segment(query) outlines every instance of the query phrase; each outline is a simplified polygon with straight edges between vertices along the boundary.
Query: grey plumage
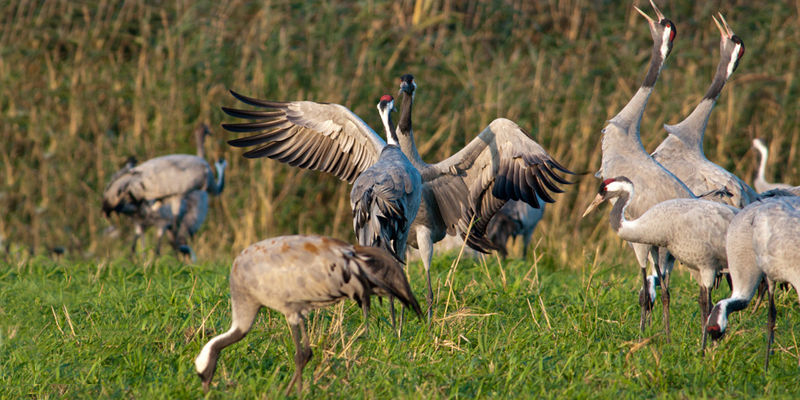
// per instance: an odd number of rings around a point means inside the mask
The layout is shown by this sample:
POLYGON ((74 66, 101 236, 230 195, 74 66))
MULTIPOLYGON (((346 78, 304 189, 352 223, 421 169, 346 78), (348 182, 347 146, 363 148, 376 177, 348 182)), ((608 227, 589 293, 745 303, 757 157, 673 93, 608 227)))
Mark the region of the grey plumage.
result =
POLYGON ((394 99, 387 95, 382 98, 378 105, 389 144, 383 148, 377 162, 364 171, 354 182, 350 195, 350 202, 353 213, 354 230, 359 244, 363 246, 372 246, 381 247, 390 252, 402 262, 405 258, 405 251, 409 228, 416 217, 420 203, 421 175, 398 146, 395 130, 390 114, 394 107, 394 99))
MULTIPOLYGON (((171 228, 177 233, 182 231, 181 222, 187 212, 186 196, 195 191, 202 191, 217 195, 224 189, 224 170, 227 164, 224 160, 217 163, 217 180, 208 164, 202 157, 182 154, 176 154, 154 158, 136 166, 127 165, 120 171, 114 174, 113 178, 104 191, 102 211, 108 216, 112 213, 124 214, 134 219, 136 232, 132 248, 134 252, 138 240, 149 226, 158 226, 158 237, 157 254, 160 250, 161 239, 166 231, 171 228)), ((202 142, 207 130, 200 127, 195 133, 198 144, 198 149, 202 149, 202 142)), ((178 246, 173 239, 173 246, 178 246)))
POLYGON ((721 201, 736 207, 741 208, 758 199, 758 194, 743 181, 726 170, 710 161, 705 156, 703 150, 703 138, 712 109, 725 83, 735 70, 744 52, 744 44, 740 38, 734 34, 720 13, 724 28, 714 19, 720 31, 721 36, 720 47, 721 58, 713 81, 706 94, 691 114, 683 121, 675 125, 663 125, 669 134, 652 154, 653 158, 674 174, 696 194, 724 187, 730 190, 733 196, 719 199, 721 201))
POLYGON ((730 298, 718 302, 713 308, 709 317, 703 339, 703 348, 705 348, 707 333, 715 340, 722 337, 726 331, 729 315, 747 307, 763 277, 767 278, 769 297, 768 334, 765 370, 768 366, 771 346, 773 339, 776 314, 774 299, 775 282, 788 282, 796 287, 800 287, 800 268, 796 262, 800 257, 800 198, 793 196, 768 198, 754 203, 743 209, 730 225, 726 240, 730 274, 733 281, 733 291, 730 298))
POLYGON ((363 310, 365 329, 367 329, 371 295, 385 296, 392 294, 422 317, 422 312, 412 292, 401 266, 393 256, 381 248, 354 246, 331 238, 316 236, 284 236, 265 240, 252 245, 246 249, 233 261, 230 276, 232 323, 229 331, 213 338, 205 345, 195 361, 196 370, 206 392, 213 377, 219 355, 222 349, 242 339, 249 331, 261 307, 267 307, 284 314, 292 330, 296 351, 295 358, 296 370, 287 388, 287 396, 295 385, 299 396, 302 388, 302 370, 312 355, 304 322, 310 311, 337 303, 344 298, 349 298, 357 302, 363 310))
POLYGON ((788 189, 799 192, 796 194, 800 195, 800 186, 796 187, 782 183, 771 183, 766 180, 765 175, 766 164, 767 164, 769 152, 765 142, 761 138, 757 138, 752 141, 753 146, 752 147, 759 151, 760 157, 759 168, 754 183, 754 187, 760 194, 775 189, 788 189))
POLYGON ((527 249, 531 239, 533 232, 541 219, 542 219, 545 207, 545 202, 539 198, 540 208, 535 208, 521 201, 508 201, 494 216, 490 221, 487 227, 487 236, 496 246, 500 248, 499 252, 505 258, 508 253, 506 246, 509 238, 522 237, 523 259, 527 254, 527 249))
MULTIPOLYGON (((684 183, 650 156, 643 147, 639 132, 640 123, 648 100, 664 63, 671 51, 676 32, 674 25, 670 20, 666 19, 651 0, 651 4, 660 20, 654 20, 637 8, 635 9, 647 19, 654 44, 649 68, 644 80, 634 96, 603 130, 602 147, 602 165, 596 176, 601 178, 628 177, 639 193, 626 209, 626 217, 632 220, 638 218, 651 207, 664 201, 679 198, 694 198, 694 195, 684 183)), ((668 279, 673 260, 665 250, 657 251, 652 245, 631 243, 641 269, 642 283, 643 288, 640 294, 641 317, 639 329, 644 330, 651 310, 656 279, 648 277, 646 272, 648 256, 654 261, 656 270, 664 273, 667 279, 662 285, 665 321, 669 318, 669 288, 668 279)), ((665 327, 669 334, 669 325, 665 327)))
MULTIPOLYGON (((421 203, 408 235, 408 244, 420 247, 425 265, 429 272, 433 243, 442 239, 447 234, 466 233, 474 216, 474 224, 467 242, 476 249, 487 251, 495 249, 484 233, 490 217, 509 199, 522 200, 537 205, 536 195, 547 201, 554 201, 546 191, 561 191, 552 181, 568 183, 556 174, 553 169, 569 172, 554 160, 517 125, 506 119, 496 120, 462 151, 442 163, 431 165, 422 162, 416 149, 410 129, 411 101, 404 101, 400 125, 396 130, 401 150, 422 176, 421 203)), ((234 117, 261 120, 253 123, 223 124, 224 129, 234 132, 263 132, 256 135, 229 141, 230 145, 237 147, 264 145, 245 153, 246 158, 267 157, 298 167, 329 172, 350 183, 378 160, 387 143, 351 111, 340 105, 300 101, 287 103, 257 100, 231 92, 236 98, 245 103, 275 111, 246 111, 223 107, 223 111, 234 117)), ((428 272, 429 307, 433 298, 428 272)), ((406 100, 410 94, 403 90, 406 100)))
POLYGON ((609 217, 610 224, 619 237, 629 242, 647 244, 653 246, 666 248, 670 254, 689 268, 700 287, 699 301, 702 314, 701 324, 705 324, 711 308, 711 294, 716 278, 727 266, 727 259, 725 237, 729 224, 740 210, 729 205, 698 199, 673 199, 658 204, 652 207, 635 220, 626 220, 625 209, 638 194, 630 180, 624 177, 605 180, 599 194, 587 209, 584 216, 606 200, 617 199, 609 217))
POLYGON ((416 147, 412 124, 412 110, 416 87, 413 76, 405 74, 401 79, 402 109, 397 131, 400 147, 421 174, 423 182, 422 197, 419 211, 409 234, 409 245, 419 248, 426 271, 427 282, 428 318, 432 316, 433 295, 430 274, 430 266, 434 244, 448 235, 460 234, 471 248, 485 253, 498 248, 486 237, 486 229, 491 219, 508 200, 520 200, 539 208, 539 201, 554 202, 547 190, 558 193, 563 192, 553 181, 563 184, 569 183, 555 172, 572 173, 554 159, 520 127, 516 123, 504 118, 496 119, 465 147, 450 158, 436 164, 427 164, 421 158, 416 147))

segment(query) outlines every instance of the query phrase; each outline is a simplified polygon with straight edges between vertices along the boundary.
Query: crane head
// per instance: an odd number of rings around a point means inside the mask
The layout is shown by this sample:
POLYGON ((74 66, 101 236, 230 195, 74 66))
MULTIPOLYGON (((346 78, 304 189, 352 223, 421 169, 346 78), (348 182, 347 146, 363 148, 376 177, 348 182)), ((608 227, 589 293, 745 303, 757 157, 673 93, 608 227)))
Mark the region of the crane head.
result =
POLYGON ((413 96, 417 86, 412 75, 406 74, 401 77, 400 94, 405 92, 413 96))
POLYGON ((649 24, 652 37, 655 43, 655 47, 660 53, 662 60, 665 60, 671 52, 677 32, 675 25, 671 20, 665 18, 652 0, 649 0, 656 13, 658 19, 657 20, 650 17, 639 8, 634 6, 637 11, 646 18, 649 24))
POLYGON ((726 331, 728 321, 727 314, 727 302, 724 300, 716 304, 712 309, 709 315, 704 334, 710 335, 713 340, 718 340, 722 338, 726 331))
POLYGON ((398 110, 396 110, 393 96, 389 95, 383 95, 380 99, 380 100, 378 104, 378 108, 379 112, 383 113, 383 111, 389 109, 387 110, 395 112, 398 110))
POLYGON ((628 192, 633 197, 633 184, 627 177, 621 176, 619 177, 604 180, 596 197, 584 212, 582 217, 586 216, 601 204, 607 200, 617 197, 623 192, 628 192))
POLYGON ((727 60, 727 78, 735 71, 738 66, 739 61, 745 53, 745 46, 741 38, 734 34, 721 13, 719 15, 722 25, 717 19, 712 16, 721 34, 720 49, 722 60, 727 60))

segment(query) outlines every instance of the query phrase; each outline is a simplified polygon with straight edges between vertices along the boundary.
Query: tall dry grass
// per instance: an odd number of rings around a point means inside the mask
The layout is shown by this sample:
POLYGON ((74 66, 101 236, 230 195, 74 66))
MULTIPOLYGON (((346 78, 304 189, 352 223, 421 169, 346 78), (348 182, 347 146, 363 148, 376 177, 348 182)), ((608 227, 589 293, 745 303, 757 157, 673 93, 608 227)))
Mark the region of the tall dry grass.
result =
MULTIPOLYGON (((226 118, 218 107, 235 105, 228 88, 254 97, 278 100, 304 99, 345 104, 375 127, 379 122, 374 107, 381 94, 397 92, 399 75, 413 73, 419 85, 415 126, 423 158, 432 161, 452 155, 495 117, 508 117, 527 129, 549 152, 574 171, 588 172, 552 205, 540 230, 546 248, 564 264, 581 264, 585 252, 614 257, 622 247, 598 214, 584 222, 578 217, 599 185, 592 175, 599 167, 601 128, 631 97, 643 77, 652 47, 645 21, 633 9, 633 4, 649 11, 646 1, 625 2, 494 0, 404 0, 391 2, 209 1, 190 2, 18 0, 0 6, 0 181, 0 235, 12 247, 41 253, 54 246, 65 246, 74 258, 116 255, 127 250, 129 221, 106 220, 100 215, 101 192, 111 174, 132 154, 142 160, 169 153, 194 153, 191 133, 196 123, 209 123, 215 135, 206 148, 211 157, 225 157, 230 165, 226 192, 213 200, 206 227, 194 241, 200 259, 225 258, 260 238, 294 232, 327 234, 352 240, 346 184, 322 173, 295 170, 270 160, 246 160, 224 142, 234 136, 218 127, 226 118), (121 225, 126 246, 105 234, 110 224, 121 225)), ((662 4, 662 11, 677 24, 678 38, 642 122, 643 144, 652 151, 666 134, 660 125, 681 121, 703 96, 718 63, 718 33, 710 17, 720 10, 746 44, 746 53, 735 75, 726 86, 710 120, 705 142, 706 156, 750 182, 757 162, 749 142, 755 136, 768 139, 772 151, 769 178, 798 184, 799 92, 796 74, 800 44, 800 2, 743 1, 698 3, 684 0, 662 4)))

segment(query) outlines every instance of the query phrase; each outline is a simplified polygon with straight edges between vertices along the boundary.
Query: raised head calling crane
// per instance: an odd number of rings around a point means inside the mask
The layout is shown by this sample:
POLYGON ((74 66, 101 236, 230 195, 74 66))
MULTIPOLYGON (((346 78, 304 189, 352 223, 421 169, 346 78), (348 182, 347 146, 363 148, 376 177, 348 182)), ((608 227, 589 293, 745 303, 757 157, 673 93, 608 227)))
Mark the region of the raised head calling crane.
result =
MULTIPOLYGON (((496 249, 484 234, 490 218, 508 199, 523 200, 538 207, 537 195, 546 201, 554 201, 546 191, 562 191, 552 182, 569 183, 553 171, 570 172, 558 163, 521 128, 507 119, 496 119, 468 146, 444 162, 432 165, 422 162, 416 148, 410 128, 413 91, 407 83, 414 79, 409 75, 403 77, 401 88, 404 98, 401 120, 396 130, 401 150, 422 175, 421 202, 419 210, 409 232, 408 243, 420 249, 428 276, 428 317, 432 312, 432 290, 429 271, 433 243, 440 240, 448 233, 470 233, 467 243, 478 250, 487 251, 496 249)), ((350 183, 377 161, 386 143, 354 113, 340 105, 301 101, 285 103, 257 100, 231 92, 238 100, 251 105, 276 111, 251 111, 222 108, 226 113, 234 117, 266 120, 258 122, 222 125, 231 132, 265 132, 252 136, 229 141, 230 145, 240 147, 264 145, 243 154, 247 158, 269 157, 293 166, 329 172, 350 183)))
MULTIPOLYGON (((103 193, 103 212, 108 216, 114 212, 130 216, 134 219, 136 231, 131 251, 135 252, 137 242, 148 226, 156 224, 159 228, 157 254, 160 249, 161 239, 166 231, 171 227, 177 231, 186 212, 185 197, 196 190, 206 191, 217 196, 224 187, 224 169, 227 164, 223 161, 217 163, 217 180, 207 162, 199 156, 176 154, 154 158, 132 168, 124 168, 116 174, 103 193)), ((198 149, 202 148, 202 143, 205 133, 200 130, 195 132, 198 142, 198 149)))
POLYGON ((728 227, 739 210, 731 206, 701 199, 675 199, 666 201, 653 206, 635 220, 628 220, 625 216, 626 209, 636 196, 633 183, 625 177, 604 180, 599 193, 586 210, 584 216, 606 200, 616 200, 609 216, 610 225, 620 238, 632 243, 641 243, 667 248, 670 254, 687 266, 692 272, 700 287, 699 302, 702 313, 701 323, 705 324, 711 308, 711 294, 716 278, 727 265, 725 237, 728 227))
POLYGON ((758 195, 751 187, 734 175, 706 158, 703 151, 703 138, 712 109, 724 85, 736 69, 745 51, 744 42, 733 33, 723 16, 719 14, 724 27, 714 18, 721 35, 720 48, 721 58, 713 82, 703 98, 691 114, 683 121, 675 125, 664 125, 669 134, 652 154, 653 158, 682 180, 695 194, 726 187, 731 193, 731 197, 719 197, 718 199, 740 209, 758 199, 758 195))
POLYGON ((769 296, 768 329, 765 369, 768 367, 776 316, 774 297, 775 283, 780 282, 789 282, 796 288, 800 287, 800 267, 797 262, 800 257, 800 197, 791 196, 769 198, 752 204, 742 210, 732 222, 727 233, 726 242, 730 273, 733 283, 733 291, 730 298, 718 302, 711 311, 704 334, 702 344, 705 349, 706 334, 710 334, 714 340, 721 338, 726 331, 729 315, 747 307, 763 277, 767 279, 769 296))
POLYGON ((753 146, 751 146, 760 152, 760 159, 759 168, 754 183, 754 187, 760 194, 774 189, 787 189, 793 192, 800 189, 800 187, 794 187, 790 185, 782 183, 771 183, 766 181, 765 174, 766 165, 768 160, 769 152, 766 144, 763 139, 757 138, 752 141, 753 146))
MULTIPOLYGON (((634 96, 616 116, 612 118, 603 130, 602 147, 602 165, 596 176, 602 178, 628 177, 637 189, 638 194, 626 209, 626 217, 632 220, 638 218, 651 207, 664 201, 679 198, 695 198, 694 194, 673 174, 656 161, 645 151, 640 138, 639 129, 644 110, 664 62, 671 52, 676 34, 675 26, 672 21, 666 19, 651 0, 652 5, 659 19, 654 20, 637 8, 635 9, 647 19, 654 44, 649 69, 640 87, 634 96)), ((660 255, 667 261, 661 261, 656 247, 647 244, 631 243, 641 269, 642 283, 643 288, 640 294, 641 318, 640 327, 643 331, 650 315, 655 289, 655 279, 648 279, 646 268, 649 254, 656 264, 655 268, 663 273, 666 279, 662 285, 663 291, 662 298, 665 320, 669 318, 669 276, 673 260, 663 250, 660 255)))
POLYGON ((204 347, 195 360, 196 370, 203 383, 204 390, 208 390, 222 349, 241 340, 249 331, 260 309, 267 307, 284 314, 291 328, 296 350, 295 357, 296 370, 287 387, 287 396, 295 386, 299 396, 302 388, 302 370, 311 357, 312 353, 304 322, 310 311, 334 304, 347 297, 357 302, 363 311, 365 327, 367 331, 371 295, 396 297, 422 317, 422 312, 413 294, 400 264, 391 254, 381 248, 354 246, 331 238, 316 236, 284 236, 265 240, 249 246, 234 260, 229 278, 231 299, 232 321, 230 330, 211 339, 204 347))

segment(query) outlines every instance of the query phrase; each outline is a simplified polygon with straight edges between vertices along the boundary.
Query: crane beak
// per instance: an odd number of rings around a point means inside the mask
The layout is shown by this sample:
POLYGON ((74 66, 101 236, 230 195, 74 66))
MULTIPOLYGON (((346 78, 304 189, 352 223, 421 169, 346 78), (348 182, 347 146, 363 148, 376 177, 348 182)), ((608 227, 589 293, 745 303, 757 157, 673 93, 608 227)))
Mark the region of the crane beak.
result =
POLYGON ((640 9, 638 7, 634 6, 635 9, 643 16, 647 19, 648 23, 652 26, 654 25, 655 21, 640 9))
POLYGON ((605 201, 605 198, 600 194, 598 194, 593 201, 587 208, 583 214, 582 217, 583 218, 591 212, 598 206, 603 202, 605 201))
POLYGON ((658 18, 659 18, 659 21, 665 19, 664 15, 663 15, 653 1, 654 0, 650 0, 650 3, 651 5, 654 9, 658 18))
POLYGON ((728 38, 732 38, 734 35, 734 33, 727 23, 727 22, 724 17, 721 13, 718 13, 719 16, 724 26, 726 33, 727 31, 727 36, 728 38))

